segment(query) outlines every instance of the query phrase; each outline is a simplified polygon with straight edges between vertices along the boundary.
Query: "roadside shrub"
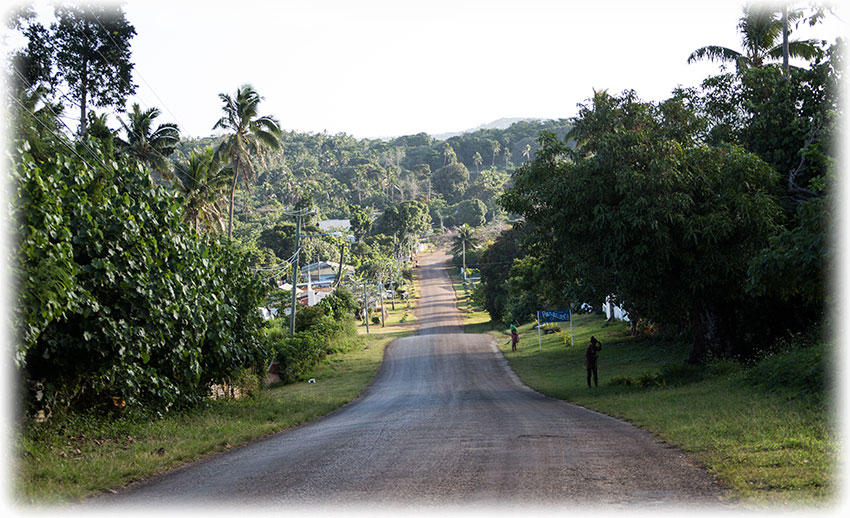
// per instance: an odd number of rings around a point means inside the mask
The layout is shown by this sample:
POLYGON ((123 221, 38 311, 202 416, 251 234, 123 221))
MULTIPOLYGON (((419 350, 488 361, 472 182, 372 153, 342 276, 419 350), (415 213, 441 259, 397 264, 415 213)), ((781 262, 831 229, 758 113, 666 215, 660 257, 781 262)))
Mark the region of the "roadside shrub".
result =
POLYGON ((355 298, 353 294, 346 290, 341 288, 337 288, 330 295, 319 302, 319 306, 326 308, 334 319, 342 320, 353 315, 355 311, 359 308, 359 303, 355 298))
POLYGON ((183 208, 174 196, 150 182, 148 172, 133 161, 117 162, 103 155, 95 167, 75 156, 58 153, 38 160, 27 153, 27 144, 20 144, 12 172, 15 190, 12 197, 16 250, 14 264, 19 295, 15 306, 16 364, 26 387, 25 406, 29 412, 51 412, 56 406, 87 410, 117 407, 148 408, 158 412, 177 406, 189 406, 206 398, 211 384, 223 382, 245 368, 262 370, 270 353, 262 344, 263 321, 257 309, 265 295, 265 286, 249 272, 245 255, 226 241, 211 237, 202 240, 183 223, 183 208))
POLYGON ((557 324, 553 322, 542 324, 541 329, 544 334, 559 333, 561 332, 561 328, 557 324))
POLYGON ((338 289, 314 306, 296 309, 295 334, 289 335, 288 324, 283 324, 284 319, 275 319, 266 331, 266 338, 274 352, 274 359, 279 362, 281 382, 291 383, 305 379, 315 366, 330 354, 347 351, 355 344, 356 329, 353 314, 358 305, 356 299, 344 289, 338 289))
POLYGON ((280 373, 281 381, 285 383, 292 383, 303 379, 310 369, 327 355, 326 342, 319 335, 306 331, 283 337, 276 345, 276 359, 280 364, 280 373))
POLYGON ((700 381, 706 378, 707 372, 707 368, 703 365, 684 362, 675 362, 663 365, 660 370, 660 377, 664 380, 665 384, 673 386, 684 385, 700 381))
POLYGON ((776 392, 791 390, 812 394, 822 394, 832 385, 832 373, 830 369, 830 355, 823 341, 800 347, 791 347, 768 355, 747 370, 745 378, 751 384, 776 392))
POLYGON ((323 324, 327 317, 327 310, 324 306, 318 305, 296 309, 295 328, 295 332, 300 332, 317 327, 323 324))

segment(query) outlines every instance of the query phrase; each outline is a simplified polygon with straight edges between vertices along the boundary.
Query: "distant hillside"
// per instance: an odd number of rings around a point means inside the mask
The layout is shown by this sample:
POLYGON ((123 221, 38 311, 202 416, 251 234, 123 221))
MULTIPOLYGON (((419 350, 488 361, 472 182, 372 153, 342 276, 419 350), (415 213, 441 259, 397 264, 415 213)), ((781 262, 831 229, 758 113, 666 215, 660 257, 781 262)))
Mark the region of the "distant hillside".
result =
POLYGON ((452 132, 434 135, 431 137, 437 140, 446 140, 450 138, 484 129, 506 129, 516 122, 529 121, 538 121, 542 119, 530 118, 501 118, 489 123, 480 125, 476 127, 459 132, 452 132))

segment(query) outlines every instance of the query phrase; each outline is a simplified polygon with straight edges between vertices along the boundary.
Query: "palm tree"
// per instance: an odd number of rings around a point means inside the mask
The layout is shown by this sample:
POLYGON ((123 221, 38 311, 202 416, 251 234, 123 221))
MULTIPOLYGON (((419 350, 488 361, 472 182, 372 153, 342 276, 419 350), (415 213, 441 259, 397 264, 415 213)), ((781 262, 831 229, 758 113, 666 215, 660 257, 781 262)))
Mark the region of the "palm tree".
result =
POLYGON ((153 130, 154 121, 161 113, 159 109, 154 107, 142 111, 138 104, 134 103, 131 111, 128 115, 129 122, 119 120, 126 134, 126 140, 116 139, 119 149, 148 165, 163 177, 170 179, 169 162, 167 157, 174 151, 180 140, 180 134, 177 125, 173 123, 160 124, 153 130))
POLYGON ((777 17, 777 9, 767 5, 748 4, 743 8, 744 14, 738 26, 742 34, 743 52, 720 46, 708 46, 697 49, 688 57, 688 64, 703 59, 724 62, 734 62, 738 70, 761 67, 773 60, 782 60, 784 53, 783 47, 787 47, 787 56, 810 60, 821 52, 817 40, 792 40, 788 41, 784 38, 783 23, 796 20, 802 17, 802 12, 798 10, 789 11, 781 17, 777 17))
POLYGON ((192 224, 196 232, 200 232, 201 223, 214 232, 219 231, 224 232, 224 202, 233 172, 232 168, 215 159, 215 153, 211 146, 199 152, 193 151, 186 162, 177 163, 174 169, 174 184, 183 193, 187 210, 186 217, 192 224))
POLYGON ((217 161, 226 156, 230 161, 233 173, 228 214, 228 238, 232 237, 233 212, 235 192, 240 174, 248 190, 256 174, 251 160, 252 152, 262 160, 264 152, 269 149, 278 149, 281 145, 280 139, 281 133, 278 122, 272 116, 258 116, 258 105, 262 98, 250 85, 244 85, 237 89, 235 97, 225 94, 219 94, 225 115, 214 125, 213 129, 223 129, 232 131, 215 152, 217 161))
POLYGON ((483 163, 483 159, 480 153, 481 152, 476 152, 473 158, 473 163, 476 167, 476 171, 480 173, 480 165, 483 163))
POLYGON ((443 165, 444 167, 450 163, 454 164, 457 160, 456 154, 452 147, 448 142, 444 142, 443 147, 444 161, 443 165))
POLYGON ((499 141, 494 144, 492 156, 491 167, 494 167, 495 162, 495 158, 501 149, 499 141))
POLYGON ((478 239, 474 235, 474 228, 465 223, 465 224, 458 228, 458 233, 453 240, 452 251, 454 255, 463 254, 463 267, 465 273, 466 271, 465 253, 467 249, 474 249, 478 247, 479 243, 478 239))
POLYGON ((526 159, 526 161, 530 161, 531 153, 531 147, 528 143, 523 151, 523 155, 526 159))

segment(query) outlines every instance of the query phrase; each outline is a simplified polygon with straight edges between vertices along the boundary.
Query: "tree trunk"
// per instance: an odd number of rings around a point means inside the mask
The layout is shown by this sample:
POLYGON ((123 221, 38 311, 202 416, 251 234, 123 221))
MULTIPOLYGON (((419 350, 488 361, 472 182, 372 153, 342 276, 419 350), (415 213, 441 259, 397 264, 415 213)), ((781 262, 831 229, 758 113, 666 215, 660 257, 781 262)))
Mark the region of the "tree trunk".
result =
POLYGON ((612 323, 616 321, 615 314, 614 306, 613 297, 609 296, 606 301, 608 304, 609 312, 610 312, 607 319, 607 322, 612 323))
POLYGON ((783 66, 783 70, 786 77, 790 77, 789 66, 789 37, 788 22, 787 5, 783 3, 782 12, 782 24, 783 66))
POLYGON ((715 304, 702 301, 695 301, 690 313, 690 322, 692 337, 692 347, 689 359, 689 363, 703 363, 712 356, 729 356, 733 351, 733 346, 726 318, 721 309, 715 304))
POLYGON ((239 169, 238 168, 238 156, 234 158, 234 177, 230 194, 229 205, 229 209, 228 216, 229 214, 228 225, 228 238, 232 240, 232 232, 234 209, 234 204, 235 192, 238 180, 239 169))
POLYGON ((630 332, 632 336, 636 336, 638 334, 638 330, 637 325, 640 318, 639 313, 636 309, 631 309, 626 313, 629 318, 630 332))
POLYGON ((79 131, 81 138, 85 138, 87 134, 86 120, 87 110, 87 61, 84 61, 82 67, 83 73, 81 78, 81 82, 80 117, 80 131, 79 131))

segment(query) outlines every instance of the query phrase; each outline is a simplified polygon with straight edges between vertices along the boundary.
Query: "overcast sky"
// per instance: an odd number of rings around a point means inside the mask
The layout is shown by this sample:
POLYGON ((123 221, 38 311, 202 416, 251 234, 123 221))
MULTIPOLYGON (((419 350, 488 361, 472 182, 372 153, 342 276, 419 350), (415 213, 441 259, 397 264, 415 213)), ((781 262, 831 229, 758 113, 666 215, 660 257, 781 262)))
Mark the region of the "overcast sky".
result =
MULTIPOLYGON (((710 43, 741 49, 737 26, 743 4, 739 1, 556 1, 552 0, 324 1, 188 1, 130 0, 123 4, 128 19, 137 31, 131 47, 138 93, 133 100, 145 107, 158 106, 163 112, 162 121, 175 121, 187 136, 208 136, 222 111, 218 93, 233 93, 241 84, 250 83, 263 97, 261 113, 275 116, 285 130, 343 132, 359 137, 382 137, 427 132, 432 134, 463 130, 504 117, 566 118, 575 115, 577 105, 590 97, 595 89, 634 89, 643 100, 664 100, 677 85, 694 86, 720 68, 713 63, 686 64, 692 50, 710 43)), ((819 37, 831 40, 846 31, 846 25, 835 19, 819 30, 819 37)))

